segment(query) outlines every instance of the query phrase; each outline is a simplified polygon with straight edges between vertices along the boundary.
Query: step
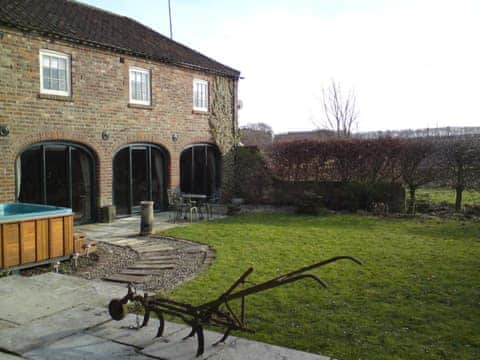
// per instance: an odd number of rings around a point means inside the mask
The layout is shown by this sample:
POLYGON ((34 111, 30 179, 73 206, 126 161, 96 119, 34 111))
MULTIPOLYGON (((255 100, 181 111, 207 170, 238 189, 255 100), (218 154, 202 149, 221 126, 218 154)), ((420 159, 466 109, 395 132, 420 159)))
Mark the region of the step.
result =
POLYGON ((136 276, 153 276, 160 275, 164 273, 164 270, 158 269, 123 269, 125 270, 121 270, 119 274, 125 275, 136 276))
POLYGON ((176 267, 176 265, 174 264, 141 264, 137 263, 127 267, 127 269, 150 269, 163 270, 172 269, 176 267))
POLYGON ((138 276, 146 276, 153 275, 151 276, 160 275, 164 272, 164 270, 152 269, 125 269, 119 272, 119 274, 125 275, 138 276))
POLYGON ((172 247, 158 246, 133 246, 133 249, 138 252, 141 253, 151 253, 149 252, 156 253, 163 253, 172 251, 176 250, 172 247))
POLYGON ((135 247, 138 246, 142 246, 143 242, 144 243, 146 242, 141 240, 135 239, 122 239, 118 240, 112 242, 116 245, 135 247))
POLYGON ((148 278, 148 276, 139 276, 123 274, 115 274, 110 276, 103 278, 103 280, 115 282, 128 283, 135 283, 139 284, 140 283, 144 283, 148 278))
POLYGON ((135 265, 178 265, 175 261, 169 260, 137 260, 139 261, 135 261, 135 265))
POLYGON ((141 255, 140 260, 144 260, 149 261, 153 260, 156 261, 174 261, 179 259, 179 256, 170 255, 170 256, 152 254, 148 253, 145 253, 141 255))

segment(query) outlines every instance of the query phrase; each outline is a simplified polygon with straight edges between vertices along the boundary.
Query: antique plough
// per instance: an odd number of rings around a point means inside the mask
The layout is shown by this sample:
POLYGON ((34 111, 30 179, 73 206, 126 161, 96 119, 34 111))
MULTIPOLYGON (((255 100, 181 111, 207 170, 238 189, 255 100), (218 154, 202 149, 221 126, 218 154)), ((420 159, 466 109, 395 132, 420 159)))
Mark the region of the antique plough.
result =
POLYGON ((326 283, 315 275, 306 272, 342 259, 347 259, 356 263, 361 264, 356 258, 348 256, 337 256, 299 269, 265 282, 238 290, 239 285, 244 285, 248 276, 253 272, 253 268, 249 268, 238 280, 234 282, 228 290, 215 300, 196 306, 145 293, 141 295, 137 294, 132 285, 128 284, 128 292, 124 298, 111 300, 109 306, 109 312, 112 318, 117 321, 123 319, 127 313, 127 303, 132 302, 138 302, 144 307, 144 317, 143 322, 138 328, 146 326, 149 320, 151 311, 155 313, 159 320, 159 326, 156 337, 162 337, 164 330, 164 314, 172 315, 181 319, 192 328, 190 333, 184 339, 197 335, 198 346, 196 355, 200 356, 204 351, 204 341, 203 326, 215 326, 225 329, 224 335, 214 346, 226 340, 232 330, 249 332, 253 333, 255 331, 246 327, 245 316, 246 297, 260 292, 303 279, 312 279, 322 286, 327 287, 326 283), (236 313, 229 304, 234 300, 240 300, 240 314, 236 313))

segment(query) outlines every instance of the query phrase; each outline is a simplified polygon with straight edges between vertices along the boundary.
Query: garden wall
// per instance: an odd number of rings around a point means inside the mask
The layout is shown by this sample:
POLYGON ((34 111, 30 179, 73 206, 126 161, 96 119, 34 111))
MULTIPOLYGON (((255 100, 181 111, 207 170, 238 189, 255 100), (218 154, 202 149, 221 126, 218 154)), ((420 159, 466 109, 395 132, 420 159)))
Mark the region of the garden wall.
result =
POLYGON ((344 183, 331 181, 317 182, 312 181, 308 182, 300 182, 277 180, 273 180, 270 193, 264 201, 276 205, 297 205, 304 196, 305 192, 313 193, 320 197, 319 203, 328 208, 334 210, 345 210, 349 211, 364 210, 371 210, 373 203, 384 203, 388 205, 389 211, 394 212, 400 212, 404 210, 405 202, 405 189, 400 184, 380 183, 371 184, 349 183, 344 183))

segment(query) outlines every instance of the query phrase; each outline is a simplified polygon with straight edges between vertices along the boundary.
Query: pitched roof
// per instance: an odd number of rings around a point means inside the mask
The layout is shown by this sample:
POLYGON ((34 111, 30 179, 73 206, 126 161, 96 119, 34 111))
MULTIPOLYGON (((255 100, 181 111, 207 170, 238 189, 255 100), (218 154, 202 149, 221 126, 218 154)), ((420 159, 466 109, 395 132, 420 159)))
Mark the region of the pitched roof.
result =
POLYGON ((72 42, 81 43, 114 51, 213 73, 233 77, 239 77, 239 72, 166 37, 142 24, 129 18, 108 12, 95 7, 68 0, 0 0, 0 25, 17 28, 26 31, 34 31, 44 36, 59 38, 72 42))

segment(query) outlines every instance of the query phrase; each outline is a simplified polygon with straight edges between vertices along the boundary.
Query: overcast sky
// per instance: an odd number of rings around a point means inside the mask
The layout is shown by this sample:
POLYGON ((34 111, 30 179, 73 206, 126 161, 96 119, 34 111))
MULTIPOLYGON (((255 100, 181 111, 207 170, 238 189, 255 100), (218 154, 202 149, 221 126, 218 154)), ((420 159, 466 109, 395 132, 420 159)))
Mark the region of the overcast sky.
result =
MULTIPOLYGON (((282 0, 171 0, 172 7, 174 39, 243 72, 239 94, 244 106, 240 113, 240 123, 267 122, 278 132, 314 129, 313 119, 320 120, 322 114, 320 101, 321 89, 333 79, 341 83, 344 89, 354 87, 360 112, 358 131, 449 126, 480 126, 480 0, 282 0)), ((84 0, 84 2, 133 18, 164 34, 169 35, 167 0, 84 0)))

